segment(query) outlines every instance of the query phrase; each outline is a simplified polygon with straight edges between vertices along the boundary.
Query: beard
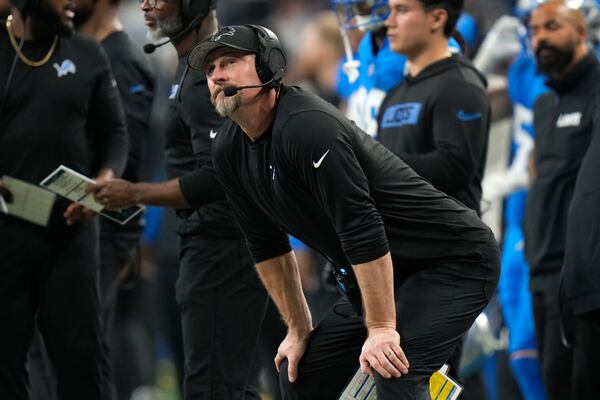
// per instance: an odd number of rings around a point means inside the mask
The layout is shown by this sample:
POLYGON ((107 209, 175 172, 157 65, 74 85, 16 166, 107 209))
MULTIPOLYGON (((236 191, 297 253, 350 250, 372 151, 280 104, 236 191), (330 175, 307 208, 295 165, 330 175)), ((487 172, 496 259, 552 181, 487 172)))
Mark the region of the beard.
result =
POLYGON ((50 31, 58 35, 67 37, 71 36, 73 32, 73 28, 71 23, 63 21, 59 15, 48 5, 46 1, 40 1, 39 6, 30 8, 30 15, 38 20, 43 22, 50 31))
POLYGON ((182 31, 186 26, 181 15, 177 15, 171 19, 161 21, 157 20, 155 28, 148 31, 146 36, 151 40, 157 40, 164 37, 170 38, 182 31))
POLYGON ((550 45, 546 43, 540 43, 535 52, 538 72, 552 77, 553 76, 560 75, 573 60, 575 48, 573 47, 566 49, 561 49, 555 46, 550 45), (545 50, 544 56, 540 53, 545 50))
POLYGON ((217 93, 217 97, 212 101, 218 114, 223 117, 228 117, 236 111, 241 105, 241 98, 237 95, 230 97, 224 95, 219 98, 217 93))
POLYGON ((97 1, 94 1, 92 6, 88 8, 84 7, 77 7, 75 11, 75 15, 73 19, 73 24, 77 30, 85 23, 90 19, 94 12, 97 1))

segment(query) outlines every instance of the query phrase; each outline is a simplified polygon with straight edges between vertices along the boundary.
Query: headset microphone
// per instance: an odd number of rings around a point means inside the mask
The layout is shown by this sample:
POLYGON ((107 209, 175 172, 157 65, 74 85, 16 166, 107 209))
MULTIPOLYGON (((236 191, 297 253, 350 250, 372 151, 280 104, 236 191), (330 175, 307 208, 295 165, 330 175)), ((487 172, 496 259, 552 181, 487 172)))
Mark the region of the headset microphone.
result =
POLYGON ((143 46, 143 50, 146 54, 150 54, 154 52, 157 48, 162 46, 175 40, 188 33, 191 29, 195 28, 200 21, 204 19, 205 15, 203 14, 199 14, 181 31, 172 37, 167 40, 163 42, 158 44, 148 43, 143 46))
POLYGON ((282 79, 285 71, 282 69, 275 73, 273 77, 268 81, 264 83, 259 85, 241 86, 239 87, 231 86, 224 89, 223 92, 226 97, 230 97, 235 95, 241 90, 249 89, 254 88, 262 88, 282 79))

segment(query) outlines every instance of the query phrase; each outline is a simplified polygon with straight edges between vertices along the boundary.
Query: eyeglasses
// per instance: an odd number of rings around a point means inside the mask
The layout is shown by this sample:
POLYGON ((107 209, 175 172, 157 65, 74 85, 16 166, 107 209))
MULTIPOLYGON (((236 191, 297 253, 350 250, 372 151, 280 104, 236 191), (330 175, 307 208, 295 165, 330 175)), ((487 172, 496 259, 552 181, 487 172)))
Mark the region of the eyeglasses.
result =
POLYGON ((151 8, 155 8, 158 0, 138 0, 140 5, 144 4, 146 1, 148 4, 151 8))

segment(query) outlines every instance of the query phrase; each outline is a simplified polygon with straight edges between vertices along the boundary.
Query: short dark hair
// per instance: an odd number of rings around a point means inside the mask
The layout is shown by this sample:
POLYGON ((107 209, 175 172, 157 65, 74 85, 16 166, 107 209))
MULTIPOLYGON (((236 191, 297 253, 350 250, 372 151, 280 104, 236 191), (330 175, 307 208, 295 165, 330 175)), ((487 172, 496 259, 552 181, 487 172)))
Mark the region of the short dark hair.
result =
POLYGON ((423 4, 426 10, 430 10, 436 8, 441 8, 447 11, 448 18, 444 27, 444 35, 449 38, 453 35, 456 27, 457 22, 461 15, 463 8, 464 4, 464 0, 418 0, 423 4))

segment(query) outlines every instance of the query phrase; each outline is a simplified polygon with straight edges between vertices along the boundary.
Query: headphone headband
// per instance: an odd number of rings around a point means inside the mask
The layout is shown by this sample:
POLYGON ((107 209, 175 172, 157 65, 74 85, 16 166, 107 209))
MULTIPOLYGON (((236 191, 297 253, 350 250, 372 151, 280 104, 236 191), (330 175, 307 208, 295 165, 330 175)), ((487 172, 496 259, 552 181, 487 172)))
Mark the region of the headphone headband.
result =
MULTIPOLYGON (((283 72, 286 68, 286 59, 280 42, 277 36, 270 30, 262 26, 256 25, 246 25, 254 30, 259 40, 260 48, 256 56, 256 67, 257 73, 262 83, 266 83, 276 76, 283 76, 283 72)), ((280 84, 280 79, 279 78, 274 84, 280 84)))

